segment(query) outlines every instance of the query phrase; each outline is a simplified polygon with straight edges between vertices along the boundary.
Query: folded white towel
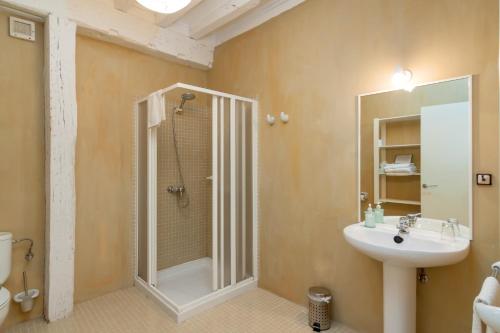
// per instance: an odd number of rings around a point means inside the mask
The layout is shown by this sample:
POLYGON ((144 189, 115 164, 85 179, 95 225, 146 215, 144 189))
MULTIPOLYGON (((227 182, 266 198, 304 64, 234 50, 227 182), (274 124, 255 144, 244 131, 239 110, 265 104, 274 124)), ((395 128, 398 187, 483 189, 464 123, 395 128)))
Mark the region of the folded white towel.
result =
POLYGON ((497 306, 499 301, 500 293, 500 285, 497 279, 493 277, 489 277, 484 280, 480 293, 477 297, 478 301, 484 304, 489 305, 493 305, 497 306))
POLYGON ((384 169, 390 170, 393 169, 397 170, 398 169, 407 169, 409 168, 414 169, 418 168, 413 164, 409 164, 411 165, 386 165, 385 164, 384 169))
POLYGON ((416 169, 414 168, 403 168, 399 169, 385 169, 384 172, 390 174, 394 173, 395 174, 412 174, 416 172, 416 169))
POLYGON ((415 173, 417 170, 416 166, 412 163, 404 163, 398 164, 392 163, 394 164, 384 164, 382 165, 384 172, 389 173, 406 173, 408 174, 415 173))
POLYGON ((415 167, 415 164, 413 163, 387 163, 382 165, 384 166, 382 167, 387 168, 400 168, 411 167, 415 167))
POLYGON ((475 298, 473 308, 472 333, 484 333, 485 331, 488 333, 494 333, 494 331, 484 325, 479 317, 476 312, 475 307, 477 303, 482 303, 488 305, 500 305, 500 285, 497 279, 493 277, 488 277, 484 281, 479 295, 475 298))
POLYGON ((161 121, 166 120, 165 107, 165 103, 163 94, 157 92, 148 96, 147 102, 148 118, 148 126, 149 128, 161 125, 161 121))

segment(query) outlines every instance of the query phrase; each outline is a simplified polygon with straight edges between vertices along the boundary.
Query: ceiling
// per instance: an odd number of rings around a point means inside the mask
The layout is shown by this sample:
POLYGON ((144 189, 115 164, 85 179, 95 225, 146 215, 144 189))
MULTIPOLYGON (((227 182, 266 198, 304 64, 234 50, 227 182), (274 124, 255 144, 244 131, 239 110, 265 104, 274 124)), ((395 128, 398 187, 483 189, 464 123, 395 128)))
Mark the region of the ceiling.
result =
POLYGON ((192 0, 190 4, 179 12, 166 15, 153 12, 143 7, 134 0, 100 0, 104 1, 112 1, 115 9, 142 19, 163 28, 171 29, 192 39, 212 44, 216 46, 238 35, 259 25, 286 10, 290 9, 306 0, 192 0))
POLYGON ((134 0, 0 0, 0 5, 4 4, 43 17, 49 15, 68 18, 76 23, 79 32, 147 52, 202 68, 208 68, 212 66, 215 47, 243 33, 256 27, 307 0, 193 0, 187 7, 176 13, 165 15, 155 13, 143 7, 134 0))

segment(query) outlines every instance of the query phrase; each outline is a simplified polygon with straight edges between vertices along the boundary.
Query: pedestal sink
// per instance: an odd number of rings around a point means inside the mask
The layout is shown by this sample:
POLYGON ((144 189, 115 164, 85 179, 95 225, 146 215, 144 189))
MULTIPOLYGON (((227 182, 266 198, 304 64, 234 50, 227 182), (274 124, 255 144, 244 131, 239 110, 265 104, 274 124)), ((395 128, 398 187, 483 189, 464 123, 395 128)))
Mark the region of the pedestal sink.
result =
MULTIPOLYGON (((394 240, 394 236, 398 234, 396 226, 397 217, 384 217, 384 224, 377 224, 377 228, 367 228, 361 223, 349 225, 344 230, 344 236, 348 243, 361 252, 383 263, 384 333, 415 333, 416 329, 416 267, 432 267, 450 265, 460 262, 467 256, 469 249, 469 239, 458 237, 453 240, 442 240, 440 232, 411 227, 409 234, 403 236, 404 241, 398 244, 394 240)), ((430 219, 419 219, 416 225, 440 225, 442 221, 430 219)))

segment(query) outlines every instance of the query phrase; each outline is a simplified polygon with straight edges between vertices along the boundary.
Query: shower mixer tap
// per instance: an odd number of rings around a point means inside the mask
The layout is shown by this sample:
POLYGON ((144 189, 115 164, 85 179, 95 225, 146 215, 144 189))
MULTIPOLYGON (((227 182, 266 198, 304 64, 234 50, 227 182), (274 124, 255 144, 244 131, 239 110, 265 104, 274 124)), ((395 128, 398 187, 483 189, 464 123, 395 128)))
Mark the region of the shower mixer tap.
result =
POLYGON ((182 197, 185 191, 185 187, 183 185, 179 186, 173 186, 171 185, 167 187, 167 192, 173 194, 177 194, 181 197, 182 197))

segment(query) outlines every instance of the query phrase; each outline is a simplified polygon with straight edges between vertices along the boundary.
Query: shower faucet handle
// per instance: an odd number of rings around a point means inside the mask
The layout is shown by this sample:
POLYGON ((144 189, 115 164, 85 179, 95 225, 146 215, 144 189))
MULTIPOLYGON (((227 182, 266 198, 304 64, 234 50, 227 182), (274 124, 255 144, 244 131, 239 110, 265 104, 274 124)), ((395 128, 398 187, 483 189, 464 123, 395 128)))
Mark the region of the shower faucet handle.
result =
POLYGON ((170 193, 174 194, 178 194, 182 197, 185 191, 185 187, 183 185, 177 186, 176 186, 171 185, 167 187, 167 192, 170 193))

